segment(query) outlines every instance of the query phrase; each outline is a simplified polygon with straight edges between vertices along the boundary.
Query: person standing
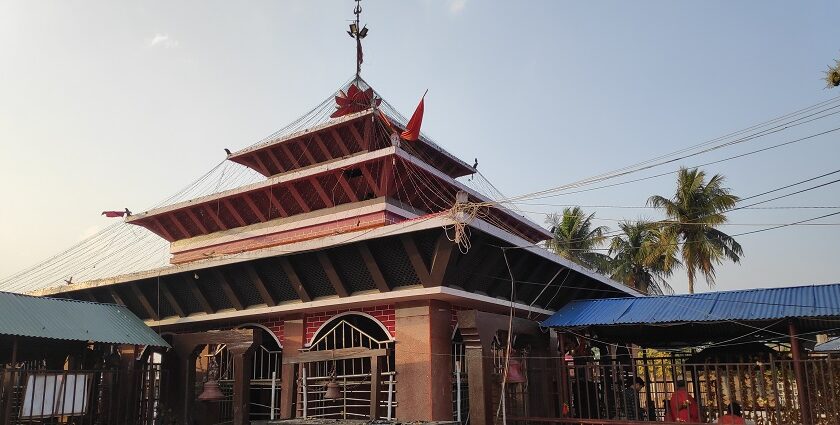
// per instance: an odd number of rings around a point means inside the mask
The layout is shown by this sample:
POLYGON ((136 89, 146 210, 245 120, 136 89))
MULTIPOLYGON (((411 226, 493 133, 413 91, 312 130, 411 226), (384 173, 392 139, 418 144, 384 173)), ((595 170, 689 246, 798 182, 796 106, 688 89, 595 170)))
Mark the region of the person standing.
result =
POLYGON ((699 408, 696 400, 688 392, 685 381, 681 380, 677 381, 676 388, 669 401, 670 409, 674 422, 695 423, 701 423, 699 415, 699 408))
POLYGON ((639 377, 628 378, 626 387, 623 392, 622 409, 623 407, 623 416, 629 420, 644 420, 644 414, 643 410, 640 406, 639 397, 639 392, 645 386, 645 381, 639 377))

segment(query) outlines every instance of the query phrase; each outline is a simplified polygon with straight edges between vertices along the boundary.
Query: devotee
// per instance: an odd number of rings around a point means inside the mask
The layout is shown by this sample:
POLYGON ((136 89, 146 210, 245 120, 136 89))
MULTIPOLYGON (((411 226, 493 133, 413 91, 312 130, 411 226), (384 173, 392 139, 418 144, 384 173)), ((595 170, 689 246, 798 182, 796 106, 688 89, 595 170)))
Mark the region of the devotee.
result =
POLYGON ((676 389, 669 400, 671 419, 673 422, 696 423, 701 423, 699 416, 699 410, 697 402, 688 392, 685 381, 679 380, 676 384, 676 389))

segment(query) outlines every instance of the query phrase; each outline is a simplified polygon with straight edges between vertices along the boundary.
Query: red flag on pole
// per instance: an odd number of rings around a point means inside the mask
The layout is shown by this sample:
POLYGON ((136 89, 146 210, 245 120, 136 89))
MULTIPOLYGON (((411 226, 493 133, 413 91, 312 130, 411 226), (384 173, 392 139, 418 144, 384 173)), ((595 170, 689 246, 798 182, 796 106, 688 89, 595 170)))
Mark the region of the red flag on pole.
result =
POLYGON ((428 91, 427 89, 410 119, 406 127, 405 131, 401 133, 401 137, 405 140, 410 141, 414 141, 418 140, 420 133, 420 128, 421 128, 424 110, 424 98, 428 91))
POLYGON ((360 74, 361 66, 363 62, 363 52, 361 43, 361 39, 357 36, 356 38, 357 42, 357 76, 360 74))

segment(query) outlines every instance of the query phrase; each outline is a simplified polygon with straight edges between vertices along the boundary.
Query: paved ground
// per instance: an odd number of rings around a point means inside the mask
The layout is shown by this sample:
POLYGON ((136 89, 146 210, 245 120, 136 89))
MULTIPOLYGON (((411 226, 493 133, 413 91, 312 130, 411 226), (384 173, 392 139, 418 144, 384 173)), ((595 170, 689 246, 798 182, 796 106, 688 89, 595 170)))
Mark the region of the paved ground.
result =
POLYGON ((435 425, 457 425, 457 422, 444 421, 430 422, 408 422, 380 420, 373 421, 355 420, 327 419, 292 419, 288 420, 264 421, 252 421, 251 425, 405 425, 412 424, 435 425))

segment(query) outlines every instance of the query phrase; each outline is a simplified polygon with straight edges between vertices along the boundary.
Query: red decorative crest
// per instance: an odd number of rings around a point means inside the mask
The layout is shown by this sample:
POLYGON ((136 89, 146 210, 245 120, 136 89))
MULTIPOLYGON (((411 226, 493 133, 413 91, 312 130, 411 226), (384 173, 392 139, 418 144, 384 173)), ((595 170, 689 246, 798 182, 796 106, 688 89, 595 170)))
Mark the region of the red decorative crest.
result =
POLYGON ((377 106, 381 103, 381 99, 375 98, 372 88, 362 90, 355 84, 351 84, 346 94, 342 91, 339 91, 339 94, 335 96, 336 110, 330 117, 335 118, 364 110, 373 107, 377 106))

